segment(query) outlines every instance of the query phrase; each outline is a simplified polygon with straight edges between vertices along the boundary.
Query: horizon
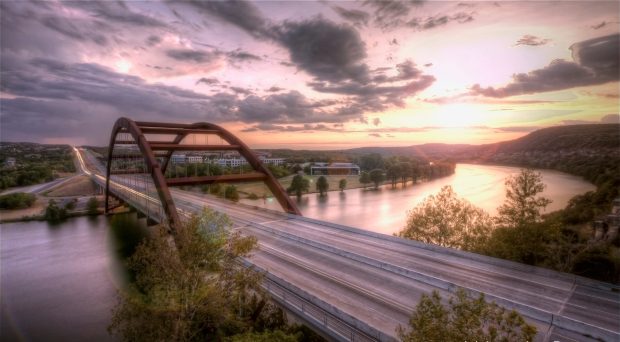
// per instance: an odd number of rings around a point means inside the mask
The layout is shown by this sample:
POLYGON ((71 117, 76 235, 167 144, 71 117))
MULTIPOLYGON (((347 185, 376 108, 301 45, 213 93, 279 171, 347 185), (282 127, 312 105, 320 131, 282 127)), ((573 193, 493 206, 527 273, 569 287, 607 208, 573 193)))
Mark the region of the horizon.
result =
POLYGON ((1 2, 0 140, 60 144, 105 146, 114 121, 121 115, 144 121, 187 122, 207 121, 223 125, 255 149, 339 150, 363 147, 403 147, 435 143, 481 145, 513 140, 545 127, 619 122, 620 3, 616 1, 497 2, 409 1, 382 2, 372 0, 360 2, 113 2, 1 2))

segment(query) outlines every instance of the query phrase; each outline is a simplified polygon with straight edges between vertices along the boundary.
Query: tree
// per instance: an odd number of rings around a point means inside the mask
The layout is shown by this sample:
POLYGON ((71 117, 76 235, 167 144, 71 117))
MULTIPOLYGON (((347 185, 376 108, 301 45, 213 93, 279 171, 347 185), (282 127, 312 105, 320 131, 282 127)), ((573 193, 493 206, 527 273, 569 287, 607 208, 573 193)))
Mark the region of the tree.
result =
POLYGON ((18 192, 17 193, 13 193, 5 195, 0 196, 0 209, 19 209, 28 208, 32 206, 36 200, 36 196, 33 194, 18 192))
POLYGON ((383 169, 374 169, 369 173, 370 179, 374 184, 375 190, 377 190, 379 185, 383 182, 385 178, 383 169))
POLYGON ((493 222, 490 216, 481 209, 474 206, 467 201, 459 198, 450 186, 444 186, 438 194, 429 196, 420 204, 408 212, 407 225, 399 232, 397 236, 442 246, 472 251, 478 251, 483 247, 493 227, 493 222))
POLYGON ((92 216, 100 214, 99 213, 99 205, 98 201, 96 197, 91 197, 87 202, 86 206, 87 208, 87 214, 92 216))
POLYGON ((530 169, 521 169, 520 174, 508 178, 505 183, 506 187, 506 200, 498 209, 498 216, 497 221, 500 226, 515 228, 522 227, 536 223, 541 221, 541 211, 552 201, 544 197, 537 197, 535 196, 544 190, 545 185, 542 181, 542 175, 530 169))
POLYGON ((320 196, 324 196, 324 194, 328 191, 329 187, 329 184, 326 177, 325 176, 321 176, 317 179, 316 188, 320 194, 320 196))
POLYGON ((403 186, 406 186, 407 181, 408 177, 410 177, 412 173, 412 164, 409 162, 401 162, 400 165, 402 182, 403 186))
POLYGON ((233 185, 227 185, 224 191, 224 198, 237 202, 239 201, 239 194, 236 187, 233 185))
POLYGON ((50 200, 47 207, 46 208, 45 214, 44 216, 45 220, 52 222, 57 222, 62 220, 66 218, 67 214, 66 210, 67 209, 58 207, 55 200, 50 200))
POLYGON ((401 169, 400 164, 393 164, 389 166, 387 170, 386 175, 389 180, 391 180, 392 188, 395 188, 397 182, 399 178, 401 178, 402 174, 402 170, 401 169))
POLYGON ((287 190, 288 193, 295 193, 298 199, 302 196, 303 192, 307 192, 309 189, 309 180, 298 174, 293 177, 292 182, 290 186, 287 190))
POLYGON ((371 183, 373 181, 371 181, 369 173, 365 171, 362 171, 360 175, 359 182, 364 186, 364 190, 367 186, 367 184, 371 183))
POLYGON ((437 291, 433 291, 431 296, 424 294, 409 320, 409 329, 400 326, 396 329, 399 339, 405 342, 424 341, 442 341, 453 342, 460 341, 532 341, 537 331, 536 327, 526 323, 522 316, 514 310, 508 311, 493 302, 487 303, 482 293, 477 299, 471 299, 461 287, 449 300, 447 307, 442 304, 441 297, 437 291))
POLYGON ((242 236, 240 232, 232 232, 232 221, 226 216, 206 208, 201 215, 192 217, 186 225, 176 231, 173 243, 164 226, 142 243, 128 261, 129 270, 133 272, 135 281, 130 283, 126 292, 119 292, 119 301, 113 311, 112 323, 107 330, 127 341, 186 341, 221 340, 227 336, 262 330, 256 323, 273 321, 267 316, 277 309, 266 301, 266 294, 260 286, 262 275, 238 262, 239 257, 247 257, 257 244, 256 237, 242 236))
POLYGON ((339 188, 341 192, 343 192, 347 185, 347 180, 345 179, 341 179, 339 182, 339 188))

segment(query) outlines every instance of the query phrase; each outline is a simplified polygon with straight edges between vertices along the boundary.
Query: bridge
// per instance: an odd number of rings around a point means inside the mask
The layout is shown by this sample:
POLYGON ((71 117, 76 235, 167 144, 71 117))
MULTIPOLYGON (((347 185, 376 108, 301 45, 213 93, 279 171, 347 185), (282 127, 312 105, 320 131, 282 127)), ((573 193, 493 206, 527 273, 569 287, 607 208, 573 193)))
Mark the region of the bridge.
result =
MULTIPOLYGON (((165 223, 178 230, 184 218, 207 206, 230 216, 236 228, 259 239, 259 249, 245 263, 267 272, 264 285, 273 299, 288 312, 330 340, 343 341, 392 341, 396 339, 396 329, 400 324, 405 327, 421 296, 437 289, 445 299, 460 287, 473 294, 484 293, 486 297, 509 309, 515 309, 538 328, 537 341, 620 341, 620 287, 564 273, 385 235, 304 217, 278 184, 269 183, 275 179, 246 145, 219 126, 203 123, 189 125, 136 122, 122 118, 115 124, 110 142, 107 167, 103 167, 88 151, 78 151, 78 157, 83 168, 97 184, 108 189, 107 194, 134 207, 153 221, 165 223), (283 208, 282 213, 223 200, 194 191, 182 190, 184 185, 260 180, 265 182, 283 208), (210 163, 174 165, 178 151, 201 151, 203 155, 221 155, 234 150, 247 160, 249 165, 226 175, 216 175, 204 167, 210 163)), ((106 208, 113 203, 106 198, 106 208)))

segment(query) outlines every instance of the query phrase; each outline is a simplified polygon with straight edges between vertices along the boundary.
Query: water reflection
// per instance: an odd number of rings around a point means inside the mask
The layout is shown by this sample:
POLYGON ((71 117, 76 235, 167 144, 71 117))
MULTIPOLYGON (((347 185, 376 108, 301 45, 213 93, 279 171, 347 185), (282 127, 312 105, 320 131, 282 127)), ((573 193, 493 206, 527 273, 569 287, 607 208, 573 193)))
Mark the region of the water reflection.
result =
POLYGON ((38 221, 1 224, 1 300, 2 316, 0 329, 2 340, 43 341, 86 340, 103 341, 112 340, 106 330, 109 323, 111 310, 116 301, 116 291, 129 277, 123 265, 126 257, 130 255, 147 233, 143 220, 138 220, 135 214, 115 215, 112 219, 102 216, 91 218, 83 217, 70 219, 54 225, 38 221))
MULTIPOLYGON (((331 192, 326 196, 322 197, 317 194, 304 195, 297 203, 304 216, 365 229, 386 234, 391 234, 401 229, 405 224, 407 211, 413 208, 429 195, 437 193, 444 185, 451 185, 457 194, 493 215, 498 207, 505 199, 505 183, 506 178, 519 172, 519 168, 512 167, 468 164, 458 164, 454 175, 415 185, 409 184, 404 188, 399 185, 393 190, 390 185, 381 187, 377 190, 351 189, 344 192, 331 192)), ((544 182, 547 186, 543 194, 554 201, 547 208, 548 212, 564 208, 572 196, 596 189, 593 185, 578 177, 550 170, 539 170, 542 174, 544 182)), ((268 203, 268 207, 278 210, 278 203, 268 203)), ((256 201, 242 201, 252 205, 261 205, 256 201)))

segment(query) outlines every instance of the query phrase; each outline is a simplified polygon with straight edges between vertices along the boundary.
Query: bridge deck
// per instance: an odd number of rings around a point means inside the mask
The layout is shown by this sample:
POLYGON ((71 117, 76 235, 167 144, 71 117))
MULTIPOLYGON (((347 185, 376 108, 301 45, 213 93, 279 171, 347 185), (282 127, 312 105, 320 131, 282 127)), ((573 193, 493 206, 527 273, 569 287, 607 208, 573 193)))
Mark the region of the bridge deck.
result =
MULTIPOLYGON (((260 209, 225 201, 208 196, 172 188, 171 193, 180 212, 191 213, 199 211, 205 206, 229 214, 236 228, 259 239, 259 250, 251 257, 250 262, 269 272, 270 276, 281 279, 311 296, 355 318, 393 338, 397 325, 406 325, 408 317, 414 309, 421 295, 437 289, 445 298, 459 286, 475 293, 481 292, 505 307, 516 309, 539 328, 538 340, 582 341, 591 339, 583 335, 610 341, 620 340, 620 287, 567 274, 460 251, 429 245, 353 228, 292 215, 260 209)), ((114 184, 111 191, 122 192, 123 176, 113 176, 114 184)), ((96 181, 101 182, 102 176, 94 175, 96 181)))

